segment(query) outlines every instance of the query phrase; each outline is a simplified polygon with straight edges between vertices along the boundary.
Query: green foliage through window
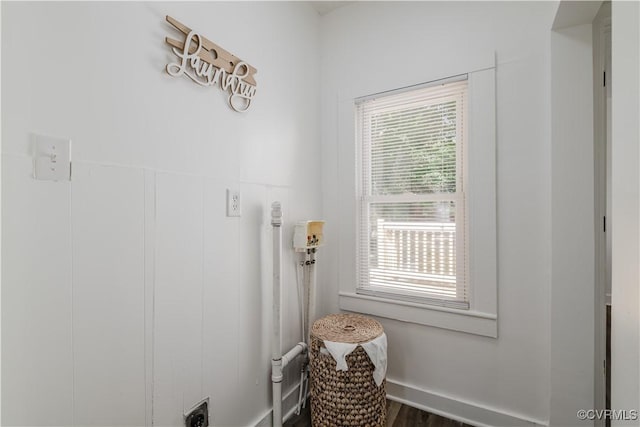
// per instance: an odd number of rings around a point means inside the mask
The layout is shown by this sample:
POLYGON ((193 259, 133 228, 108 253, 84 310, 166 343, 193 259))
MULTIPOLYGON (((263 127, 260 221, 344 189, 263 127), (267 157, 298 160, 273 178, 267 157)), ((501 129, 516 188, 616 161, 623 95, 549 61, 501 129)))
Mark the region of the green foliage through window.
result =
POLYGON ((371 182, 373 195, 446 193, 456 193, 456 114, 457 108, 455 99, 439 103, 408 109, 377 113, 371 116, 371 182))

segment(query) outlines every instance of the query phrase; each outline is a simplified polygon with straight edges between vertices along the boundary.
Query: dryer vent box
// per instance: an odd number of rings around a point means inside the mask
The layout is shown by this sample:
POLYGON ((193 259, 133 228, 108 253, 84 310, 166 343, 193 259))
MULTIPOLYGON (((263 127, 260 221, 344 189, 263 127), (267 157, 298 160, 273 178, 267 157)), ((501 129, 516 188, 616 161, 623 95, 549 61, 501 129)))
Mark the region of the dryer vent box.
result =
POLYGON ((294 247, 297 252, 304 252, 307 250, 320 247, 324 244, 324 239, 323 228, 326 221, 318 220, 312 220, 299 222, 295 225, 294 236, 294 247))

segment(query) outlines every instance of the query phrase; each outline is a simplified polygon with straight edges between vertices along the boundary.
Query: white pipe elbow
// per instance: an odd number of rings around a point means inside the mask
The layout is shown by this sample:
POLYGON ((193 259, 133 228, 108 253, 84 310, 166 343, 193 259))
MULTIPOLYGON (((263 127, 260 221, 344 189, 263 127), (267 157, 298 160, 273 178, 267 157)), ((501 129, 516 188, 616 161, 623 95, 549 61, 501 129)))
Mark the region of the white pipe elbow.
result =
POLYGON ((293 359, 301 354, 305 353, 308 348, 307 344, 303 342, 300 342, 282 357, 282 368, 286 367, 293 359))

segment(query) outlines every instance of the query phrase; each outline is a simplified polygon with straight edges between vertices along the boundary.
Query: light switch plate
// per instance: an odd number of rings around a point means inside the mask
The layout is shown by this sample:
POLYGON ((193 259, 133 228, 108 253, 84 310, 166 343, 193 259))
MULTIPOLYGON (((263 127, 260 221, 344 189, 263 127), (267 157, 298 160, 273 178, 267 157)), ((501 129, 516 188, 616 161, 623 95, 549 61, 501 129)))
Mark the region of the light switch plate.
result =
POLYGON ((34 175, 35 179, 39 180, 62 181, 71 179, 71 140, 40 135, 32 134, 34 145, 34 175))

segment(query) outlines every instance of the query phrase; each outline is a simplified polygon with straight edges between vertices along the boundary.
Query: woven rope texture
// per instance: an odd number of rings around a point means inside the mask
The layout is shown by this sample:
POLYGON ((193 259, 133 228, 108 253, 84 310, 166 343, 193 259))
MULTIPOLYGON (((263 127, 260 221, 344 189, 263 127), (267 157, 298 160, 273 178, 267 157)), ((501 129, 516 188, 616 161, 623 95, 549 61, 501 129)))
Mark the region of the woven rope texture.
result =
POLYGON ((384 332, 379 322, 365 316, 354 314, 337 314, 327 316, 314 322, 311 332, 310 366, 311 374, 311 404, 312 426, 317 427, 341 427, 345 426, 374 427, 386 427, 386 379, 378 388, 372 376, 375 367, 362 347, 358 346, 354 351, 347 356, 348 371, 336 371, 336 363, 331 355, 320 353, 324 340, 347 343, 363 343, 375 339, 384 332))

